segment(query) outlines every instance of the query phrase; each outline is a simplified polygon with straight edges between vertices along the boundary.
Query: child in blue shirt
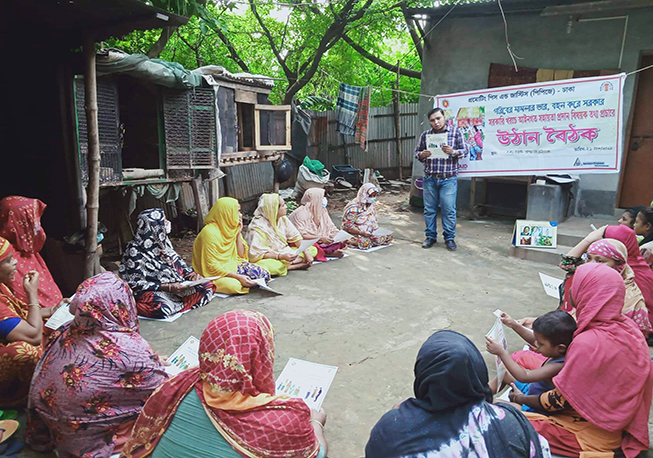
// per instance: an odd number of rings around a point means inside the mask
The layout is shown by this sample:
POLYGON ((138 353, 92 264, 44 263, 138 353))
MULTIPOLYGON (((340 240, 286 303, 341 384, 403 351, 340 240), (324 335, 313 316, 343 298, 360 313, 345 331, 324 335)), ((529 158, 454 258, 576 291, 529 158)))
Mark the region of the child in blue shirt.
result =
MULTIPOLYGON (((532 331, 518 323, 504 312, 501 317, 501 321, 520 335, 530 346, 532 350, 545 356, 547 360, 538 368, 531 371, 527 371, 514 361, 506 349, 498 342, 486 336, 487 351, 499 357, 508 371, 502 382, 506 384, 514 383, 524 394, 533 395, 538 395, 551 390, 555 388, 551 380, 562 370, 567 349, 572 340, 576 327, 576 322, 568 313, 561 310, 555 310, 539 317, 534 321, 532 331)), ((522 410, 547 414, 524 405, 522 410)))

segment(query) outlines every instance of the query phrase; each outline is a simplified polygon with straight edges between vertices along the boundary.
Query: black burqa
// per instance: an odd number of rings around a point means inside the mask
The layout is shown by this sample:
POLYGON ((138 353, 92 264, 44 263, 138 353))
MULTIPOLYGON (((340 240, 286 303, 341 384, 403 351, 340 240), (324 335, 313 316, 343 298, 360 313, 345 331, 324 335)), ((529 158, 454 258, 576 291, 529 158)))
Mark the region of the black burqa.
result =
POLYGON ((414 397, 404 401, 399 408, 386 413, 374 427, 366 447, 366 458, 425 457, 486 457, 495 458, 518 457, 549 457, 548 445, 542 446, 538 435, 520 411, 507 404, 491 405, 492 393, 488 386, 488 371, 481 354, 471 341, 461 334, 451 331, 440 331, 433 334, 422 346, 418 354, 415 366, 414 397))

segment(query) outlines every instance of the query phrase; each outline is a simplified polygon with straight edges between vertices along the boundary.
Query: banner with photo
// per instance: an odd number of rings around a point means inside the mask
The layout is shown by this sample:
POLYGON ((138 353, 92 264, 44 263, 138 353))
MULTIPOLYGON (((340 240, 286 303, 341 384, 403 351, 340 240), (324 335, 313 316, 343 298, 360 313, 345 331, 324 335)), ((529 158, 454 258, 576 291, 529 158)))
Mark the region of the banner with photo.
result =
POLYGON ((554 81, 489 89, 437 96, 433 105, 444 110, 450 127, 460 129, 467 146, 468 156, 460 161, 460 175, 469 177, 592 173, 617 173, 620 169, 622 149, 623 107, 623 84, 626 78, 624 73, 615 75, 554 81))

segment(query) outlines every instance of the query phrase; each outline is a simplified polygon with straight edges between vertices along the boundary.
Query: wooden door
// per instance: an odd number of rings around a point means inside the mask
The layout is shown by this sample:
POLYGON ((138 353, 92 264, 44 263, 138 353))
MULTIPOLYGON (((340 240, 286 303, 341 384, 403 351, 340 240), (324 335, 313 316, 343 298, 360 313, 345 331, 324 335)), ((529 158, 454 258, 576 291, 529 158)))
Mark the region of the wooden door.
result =
MULTIPOLYGON (((653 98, 653 68, 639 73, 639 79, 634 100, 634 106, 631 132, 626 147, 628 148, 625 167, 623 171, 623 179, 619 204, 621 208, 626 208, 639 205, 649 205, 653 199, 653 104, 650 103, 653 98)), ((653 55, 647 55, 642 57, 639 69, 653 64, 653 55)))

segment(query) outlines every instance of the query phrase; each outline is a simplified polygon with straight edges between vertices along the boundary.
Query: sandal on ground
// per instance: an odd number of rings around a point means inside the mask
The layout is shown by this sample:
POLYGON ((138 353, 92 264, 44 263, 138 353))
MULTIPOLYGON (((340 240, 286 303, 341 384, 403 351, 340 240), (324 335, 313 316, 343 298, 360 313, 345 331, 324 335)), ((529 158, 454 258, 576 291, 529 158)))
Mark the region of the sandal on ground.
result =
POLYGON ((0 422, 0 445, 6 441, 17 431, 20 426, 19 422, 14 420, 4 420, 0 422))

